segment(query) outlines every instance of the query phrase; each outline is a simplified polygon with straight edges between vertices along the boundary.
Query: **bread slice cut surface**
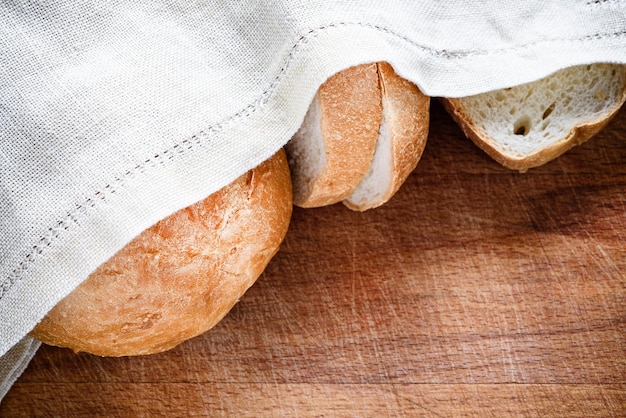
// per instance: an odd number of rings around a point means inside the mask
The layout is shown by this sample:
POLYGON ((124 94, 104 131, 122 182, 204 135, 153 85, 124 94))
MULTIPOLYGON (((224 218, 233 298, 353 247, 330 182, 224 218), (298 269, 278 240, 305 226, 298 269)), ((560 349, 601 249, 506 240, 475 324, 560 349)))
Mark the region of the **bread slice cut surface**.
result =
POLYGON ((617 112, 626 99, 626 65, 600 63, 566 68, 535 82, 467 97, 442 99, 443 104, 468 137, 493 158, 506 167, 522 171, 547 163, 573 147, 589 139, 605 126, 617 112))

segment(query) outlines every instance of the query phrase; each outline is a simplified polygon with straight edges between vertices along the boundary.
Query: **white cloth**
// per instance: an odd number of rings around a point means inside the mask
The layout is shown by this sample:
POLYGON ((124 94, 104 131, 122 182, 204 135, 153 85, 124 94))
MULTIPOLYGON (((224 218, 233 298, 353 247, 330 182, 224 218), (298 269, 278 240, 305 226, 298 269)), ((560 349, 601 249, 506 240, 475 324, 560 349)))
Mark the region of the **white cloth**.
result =
POLYGON ((78 0, 62 2, 6 0, 0 4, 0 353, 5 393, 36 350, 37 343, 24 337, 47 312, 95 269, 145 228, 177 210, 209 195, 276 152, 295 133, 317 88, 328 76, 349 66, 365 62, 387 61, 430 96, 463 96, 531 81, 567 66, 601 61, 626 63, 626 2, 615 0, 510 1, 352 0, 220 0, 190 1, 78 0))

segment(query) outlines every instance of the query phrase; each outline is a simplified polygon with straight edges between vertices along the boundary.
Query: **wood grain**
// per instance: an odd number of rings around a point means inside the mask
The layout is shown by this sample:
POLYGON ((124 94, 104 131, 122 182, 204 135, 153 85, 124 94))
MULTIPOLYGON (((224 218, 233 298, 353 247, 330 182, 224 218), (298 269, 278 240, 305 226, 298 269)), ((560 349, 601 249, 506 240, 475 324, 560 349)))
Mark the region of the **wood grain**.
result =
POLYGON ((608 411, 623 411, 625 385, 527 385, 505 384, 470 385, 458 384, 326 384, 300 383, 123 383, 101 384, 95 383, 65 384, 49 385, 26 384, 15 387, 11 396, 21 398, 20 412, 27 416, 121 416, 144 417, 222 416, 245 417, 273 416, 282 417, 296 416, 369 417, 412 417, 419 416, 436 417, 469 416, 500 417, 507 416, 546 416, 591 417, 606 416, 608 411))
POLYGON ((430 139, 420 164, 393 200, 381 208, 358 214, 339 205, 316 209, 295 209, 288 237, 264 274, 220 324, 210 331, 164 354, 133 358, 101 358, 44 346, 0 405, 0 416, 569 416, 579 417, 626 416, 626 110, 622 110, 606 129, 595 138, 546 165, 522 174, 501 167, 469 142, 437 103, 433 105, 430 139))

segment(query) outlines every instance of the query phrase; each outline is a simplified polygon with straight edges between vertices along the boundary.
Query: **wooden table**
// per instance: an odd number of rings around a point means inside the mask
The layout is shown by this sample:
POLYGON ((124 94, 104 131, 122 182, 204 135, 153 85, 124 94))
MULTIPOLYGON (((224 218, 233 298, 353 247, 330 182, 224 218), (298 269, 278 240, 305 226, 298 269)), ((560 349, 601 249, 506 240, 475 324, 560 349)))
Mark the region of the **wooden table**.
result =
POLYGON ((522 174, 502 168, 469 142, 437 103, 433 103, 430 141, 420 164, 396 197, 383 208, 355 214, 342 206, 294 211, 291 228, 282 248, 263 275, 225 319, 211 331, 164 354, 134 358, 100 358, 44 346, 0 405, 0 416, 360 416, 626 416, 626 113, 624 109, 600 135, 551 163, 522 174))

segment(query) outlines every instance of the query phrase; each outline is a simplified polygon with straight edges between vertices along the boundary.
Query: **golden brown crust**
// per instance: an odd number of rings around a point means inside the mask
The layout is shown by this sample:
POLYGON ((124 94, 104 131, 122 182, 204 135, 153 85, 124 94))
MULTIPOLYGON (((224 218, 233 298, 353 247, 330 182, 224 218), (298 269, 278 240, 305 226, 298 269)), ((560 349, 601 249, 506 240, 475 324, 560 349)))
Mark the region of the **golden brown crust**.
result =
POLYGON ((418 164, 426 144, 429 130, 430 97, 423 94, 416 85, 398 76, 389 64, 382 64, 380 72, 382 83, 385 87, 385 104, 394 115, 395 122, 392 126, 393 146, 393 161, 394 183, 386 200, 392 197, 418 164))
MULTIPOLYGON (((481 129, 464 110, 460 100, 455 98, 441 98, 440 102, 470 140, 497 162, 507 168, 524 172, 531 168, 542 165, 560 156, 575 146, 583 143, 595 135, 611 121, 626 100, 626 84, 620 98, 608 112, 601 118, 572 126, 570 131, 558 141, 532 154, 521 157, 510 156, 505 154, 493 143, 488 134, 481 129)), ((626 73, 626 65, 620 69, 626 73)))
POLYGON ((382 111, 390 132, 391 150, 391 180, 386 192, 377 199, 363 204, 344 199, 344 204, 352 210, 362 211, 380 206, 392 198, 418 164, 426 144, 429 130, 430 97, 423 94, 415 84, 397 75, 391 65, 385 62, 377 63, 382 100, 382 111))
POLYGON ((324 141, 326 162, 325 167, 313 182, 311 187, 299 187, 301 180, 294 176, 294 204, 303 207, 317 207, 337 203, 348 197, 358 185, 362 177, 367 173, 373 156, 382 115, 381 95, 378 80, 377 65, 373 63, 351 67, 332 76, 318 89, 321 111, 321 127, 324 141))
POLYGON ((190 338, 203 333, 219 322, 259 276, 278 249, 287 231, 292 208, 291 183, 285 153, 281 151, 270 159, 204 200, 177 212, 146 230, 100 267, 50 312, 30 335, 46 343, 104 356, 119 356, 149 354, 167 350, 190 338))

